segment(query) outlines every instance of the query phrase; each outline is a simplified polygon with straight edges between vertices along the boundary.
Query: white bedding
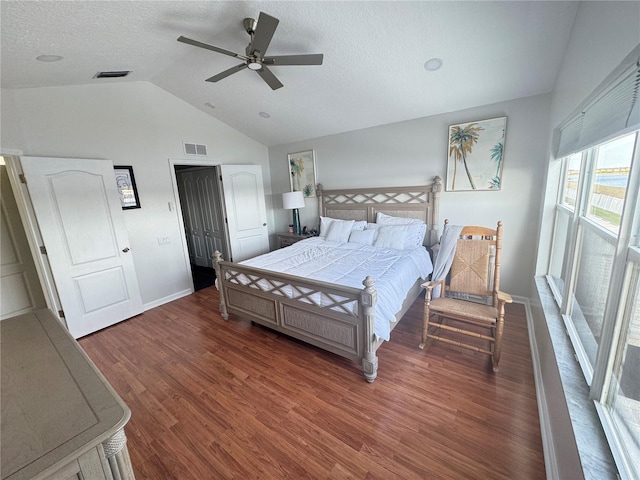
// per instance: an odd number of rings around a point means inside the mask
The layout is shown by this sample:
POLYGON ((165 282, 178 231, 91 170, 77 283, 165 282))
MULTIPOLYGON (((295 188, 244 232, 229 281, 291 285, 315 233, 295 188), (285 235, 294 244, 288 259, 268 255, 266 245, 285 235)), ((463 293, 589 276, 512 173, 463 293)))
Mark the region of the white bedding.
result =
POLYGON ((426 249, 421 247, 409 250, 400 250, 350 243, 341 243, 314 237, 297 242, 288 247, 241 262, 241 264, 269 270, 362 289, 362 283, 366 276, 371 276, 375 281, 375 288, 378 293, 375 317, 375 336, 389 341, 391 322, 395 322, 395 314, 399 312, 407 293, 418 278, 425 279, 432 271, 432 264, 426 249))

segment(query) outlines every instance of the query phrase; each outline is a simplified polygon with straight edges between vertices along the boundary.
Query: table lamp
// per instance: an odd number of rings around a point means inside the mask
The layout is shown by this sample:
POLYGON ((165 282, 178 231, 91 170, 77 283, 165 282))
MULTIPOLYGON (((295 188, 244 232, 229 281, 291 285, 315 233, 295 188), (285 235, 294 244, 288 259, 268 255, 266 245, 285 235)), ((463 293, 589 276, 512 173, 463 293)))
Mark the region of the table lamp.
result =
POLYGON ((301 230, 299 213, 298 208, 305 208, 305 204, 304 197, 302 191, 295 191, 293 192, 286 192, 282 194, 283 208, 286 209, 293 210, 293 218, 294 234, 301 235, 301 230))

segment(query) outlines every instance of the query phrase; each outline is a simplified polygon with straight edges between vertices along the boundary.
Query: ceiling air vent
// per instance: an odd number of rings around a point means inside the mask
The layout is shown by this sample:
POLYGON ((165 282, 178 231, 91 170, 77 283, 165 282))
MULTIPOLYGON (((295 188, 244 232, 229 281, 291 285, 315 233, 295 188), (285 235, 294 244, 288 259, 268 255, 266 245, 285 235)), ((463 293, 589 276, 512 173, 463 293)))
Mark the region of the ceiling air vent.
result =
POLYGON ((93 78, 119 78, 124 77, 130 74, 132 72, 130 71, 105 71, 103 72, 97 72, 94 76, 93 78))
POLYGON ((207 152, 206 145, 190 143, 184 143, 184 148, 185 154, 190 155, 199 155, 206 156, 207 152))

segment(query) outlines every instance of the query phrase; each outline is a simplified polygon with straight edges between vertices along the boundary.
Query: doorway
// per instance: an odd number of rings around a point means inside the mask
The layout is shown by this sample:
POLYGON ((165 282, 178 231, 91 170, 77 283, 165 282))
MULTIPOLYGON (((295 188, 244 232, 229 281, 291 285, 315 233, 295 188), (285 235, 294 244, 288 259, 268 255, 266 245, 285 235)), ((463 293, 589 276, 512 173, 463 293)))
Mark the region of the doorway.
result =
POLYGON ((221 252, 225 260, 238 262, 265 253, 269 251, 269 243, 265 199, 261 165, 223 165, 199 161, 169 160, 170 168, 173 172, 172 179, 177 206, 177 218, 184 233, 181 237, 185 254, 186 267, 192 272, 199 271, 198 267, 213 268, 213 255, 216 250, 221 252))
POLYGON ((213 263, 213 253, 220 250, 225 258, 229 258, 228 237, 225 223, 224 206, 219 179, 220 175, 215 165, 210 166, 175 164, 174 170, 184 234, 192 276, 194 292, 212 286, 215 281, 215 271, 213 263))

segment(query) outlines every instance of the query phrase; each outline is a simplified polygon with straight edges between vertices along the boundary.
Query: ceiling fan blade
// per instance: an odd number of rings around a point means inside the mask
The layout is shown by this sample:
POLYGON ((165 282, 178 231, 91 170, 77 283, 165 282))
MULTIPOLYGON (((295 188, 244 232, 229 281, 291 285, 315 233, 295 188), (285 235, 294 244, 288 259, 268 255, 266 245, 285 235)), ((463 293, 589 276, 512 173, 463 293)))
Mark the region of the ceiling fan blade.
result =
POLYGON ((246 68, 247 68, 247 64, 244 63, 230 68, 205 80, 208 82, 216 82, 229 76, 246 68))
POLYGON ((257 24, 251 44, 251 54, 258 50, 261 56, 264 56, 274 34, 279 22, 279 20, 264 13, 260 12, 257 24))
POLYGON ((267 67, 263 66, 262 70, 257 70, 257 72, 268 85, 274 90, 275 90, 284 86, 267 67))
POLYGON ((210 50, 226 55, 246 60, 248 57, 239 54, 217 47, 204 43, 182 36, 177 39, 180 42, 192 45, 198 47, 210 50))
POLYGON ((264 57, 262 64, 273 66, 288 65, 322 65, 323 61, 323 54, 304 54, 302 55, 294 55, 276 56, 264 57))

